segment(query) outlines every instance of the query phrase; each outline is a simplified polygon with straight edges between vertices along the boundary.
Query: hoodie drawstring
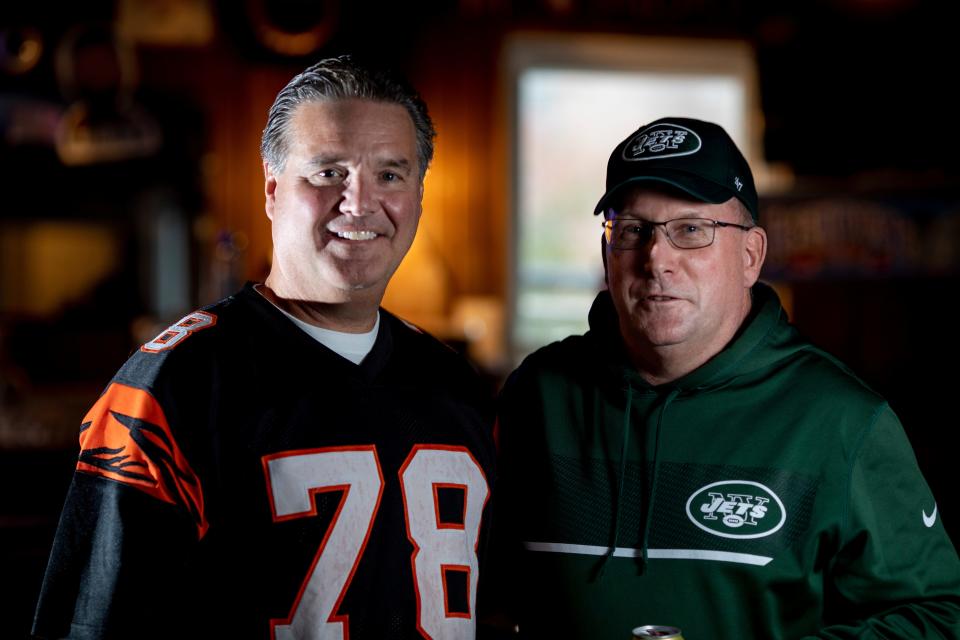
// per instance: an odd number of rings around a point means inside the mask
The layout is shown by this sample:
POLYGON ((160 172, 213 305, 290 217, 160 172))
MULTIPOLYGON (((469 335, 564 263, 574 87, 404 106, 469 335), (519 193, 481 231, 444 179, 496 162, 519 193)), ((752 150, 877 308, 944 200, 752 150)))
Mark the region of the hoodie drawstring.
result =
MULTIPOLYGON (((617 488, 614 503, 614 513, 612 537, 610 545, 597 570, 595 580, 602 580, 608 563, 615 553, 618 545, 624 486, 626 471, 627 450, 629 438, 633 390, 632 385, 627 380, 626 401, 619 465, 617 488)), ((644 576, 648 559, 648 548, 653 509, 658 487, 660 445, 663 421, 667 406, 679 395, 681 389, 675 388, 666 396, 659 412, 654 435, 654 448, 652 464, 653 469, 650 492, 644 506, 644 525, 638 571, 644 576)))
POLYGON ((659 460, 662 426, 664 415, 668 406, 680 393, 680 389, 675 387, 667 396, 661 406, 657 421, 654 437, 654 449, 652 465, 653 469, 650 494, 645 506, 644 523, 639 571, 640 576, 644 574, 648 560, 648 545, 653 513, 653 505, 656 500, 660 462, 659 460))

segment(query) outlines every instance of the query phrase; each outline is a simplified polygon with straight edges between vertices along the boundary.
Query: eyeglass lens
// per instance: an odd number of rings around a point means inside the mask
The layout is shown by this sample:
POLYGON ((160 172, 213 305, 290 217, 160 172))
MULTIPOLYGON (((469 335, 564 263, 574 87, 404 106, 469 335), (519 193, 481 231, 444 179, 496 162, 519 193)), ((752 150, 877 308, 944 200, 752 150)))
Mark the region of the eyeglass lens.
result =
POLYGON ((662 226, 669 240, 676 246, 682 248, 698 248, 711 244, 714 238, 715 226, 712 220, 696 218, 681 218, 659 223, 653 223, 648 221, 632 219, 615 219, 605 223, 607 242, 615 249, 635 249, 648 243, 655 232, 655 227, 662 226))

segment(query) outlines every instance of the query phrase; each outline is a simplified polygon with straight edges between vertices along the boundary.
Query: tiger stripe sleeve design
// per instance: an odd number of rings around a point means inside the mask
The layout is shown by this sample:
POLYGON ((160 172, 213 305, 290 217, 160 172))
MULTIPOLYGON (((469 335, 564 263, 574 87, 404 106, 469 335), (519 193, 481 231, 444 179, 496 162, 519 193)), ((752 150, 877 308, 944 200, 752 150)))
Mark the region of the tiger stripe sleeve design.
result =
POLYGON ((202 538, 208 529, 201 483, 175 441, 162 408, 156 399, 145 390, 113 382, 83 419, 80 435, 80 453, 77 466, 78 471, 103 477, 138 489, 157 499, 187 509, 196 526, 198 538, 202 538))

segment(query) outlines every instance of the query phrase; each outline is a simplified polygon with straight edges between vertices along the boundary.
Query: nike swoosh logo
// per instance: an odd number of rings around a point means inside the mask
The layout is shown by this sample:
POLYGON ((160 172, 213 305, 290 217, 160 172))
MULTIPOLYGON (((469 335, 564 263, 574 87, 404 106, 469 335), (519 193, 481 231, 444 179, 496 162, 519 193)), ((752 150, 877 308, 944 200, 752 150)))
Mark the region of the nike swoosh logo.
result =
POLYGON ((932 514, 928 516, 925 511, 925 509, 922 509, 922 515, 924 524, 927 528, 931 528, 935 524, 937 517, 937 506, 936 503, 932 514))

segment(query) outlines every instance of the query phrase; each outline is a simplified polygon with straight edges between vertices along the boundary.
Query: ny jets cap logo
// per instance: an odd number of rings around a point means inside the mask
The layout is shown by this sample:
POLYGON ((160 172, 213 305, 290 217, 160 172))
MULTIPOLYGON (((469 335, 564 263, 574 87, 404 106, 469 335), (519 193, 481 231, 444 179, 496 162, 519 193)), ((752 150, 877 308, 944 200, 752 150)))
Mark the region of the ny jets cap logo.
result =
POLYGON ((738 539, 749 539, 765 537, 773 534, 783 526, 786 520, 786 510, 781 500, 771 489, 759 483, 742 480, 719 481, 704 486, 691 495, 686 504, 686 513, 691 522, 701 529, 719 537, 738 539))
POLYGON ((689 128, 669 123, 660 123, 640 131, 624 145, 622 156, 625 161, 639 161, 691 155, 700 150, 702 146, 701 138, 689 128))

